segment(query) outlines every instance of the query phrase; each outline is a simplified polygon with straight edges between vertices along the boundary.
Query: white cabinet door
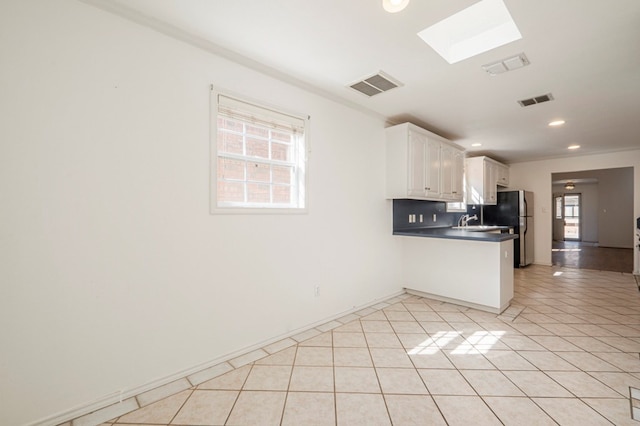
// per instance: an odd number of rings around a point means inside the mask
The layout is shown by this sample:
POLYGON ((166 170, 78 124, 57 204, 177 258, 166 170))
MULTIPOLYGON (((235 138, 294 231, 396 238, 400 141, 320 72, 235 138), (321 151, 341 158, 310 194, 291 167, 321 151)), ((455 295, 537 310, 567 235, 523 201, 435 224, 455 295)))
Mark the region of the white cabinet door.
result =
POLYGON ((453 148, 449 146, 442 146, 441 149, 441 194, 444 198, 448 199, 452 198, 453 186, 453 148))
POLYGON ((408 143, 408 183, 407 194, 410 196, 424 197, 426 190, 427 172, 425 168, 428 154, 427 147, 427 138, 423 135, 410 131, 408 143))
POLYGON ((452 186, 452 200, 459 201, 463 201, 464 191, 464 152, 456 149, 454 149, 453 154, 452 186))
POLYGON ((425 196, 432 198, 440 198, 441 194, 441 145, 438 141, 427 139, 426 151, 427 155, 425 163, 425 196))
POLYGON ((489 205, 497 203, 497 184, 501 167, 507 167, 492 159, 483 156, 468 158, 465 160, 466 190, 467 204, 476 204, 489 205))
POLYGON ((508 187, 509 183, 509 167, 505 165, 501 164, 499 165, 498 166, 498 174, 497 185, 504 187, 508 187))
POLYGON ((463 152, 451 146, 443 144, 441 148, 441 195, 443 199, 454 201, 462 201, 463 197, 463 178, 464 156, 463 152))
POLYGON ((489 161, 485 160, 484 189, 484 194, 485 204, 497 204, 497 191, 498 169, 497 165, 489 161))

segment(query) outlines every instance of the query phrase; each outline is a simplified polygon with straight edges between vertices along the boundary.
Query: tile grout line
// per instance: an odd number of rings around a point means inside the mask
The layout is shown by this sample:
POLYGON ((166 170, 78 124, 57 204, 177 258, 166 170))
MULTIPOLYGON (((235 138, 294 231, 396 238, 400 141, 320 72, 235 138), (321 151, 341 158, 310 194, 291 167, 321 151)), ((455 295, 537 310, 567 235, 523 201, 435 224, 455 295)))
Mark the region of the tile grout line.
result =
MULTIPOLYGON (((408 310, 403 301, 404 299, 396 301, 390 305, 390 302, 395 298, 391 298, 386 300, 388 302, 381 302, 377 304, 377 309, 375 309, 373 313, 378 312, 382 312, 386 318, 386 322, 390 324, 393 331, 394 335, 404 349, 406 350, 406 347, 400 339, 396 330, 391 323, 396 322, 402 322, 400 321, 393 321, 389 319, 389 317, 384 309, 391 306, 396 303, 400 303, 404 308, 411 316, 415 321, 423 330, 428 337, 431 334, 426 331, 421 323, 416 318, 411 311, 408 310)), ((337 391, 336 393, 335 368, 336 368, 335 363, 335 351, 334 353, 335 346, 334 333, 334 329, 340 326, 338 326, 331 328, 327 328, 326 331, 318 330, 322 325, 314 328, 321 334, 331 332, 332 344, 331 342, 332 354, 333 371, 334 379, 334 409, 336 412, 336 422, 337 420, 337 404, 336 397, 337 391)), ((373 360, 371 352, 371 348, 366 338, 366 334, 364 330, 361 318, 357 318, 365 338, 365 340, 374 369, 376 372, 376 376, 381 393, 385 402, 385 406, 387 410, 387 414, 390 416, 389 408, 384 397, 385 393, 383 392, 379 377, 377 368, 373 362, 373 360)), ((567 389, 561 384, 547 374, 546 375, 546 371, 542 370, 535 365, 537 371, 541 371, 542 372, 553 381, 572 395, 576 395, 567 389)), ((466 383, 467 382, 480 398, 483 398, 481 395, 479 395, 473 386, 468 381, 465 376, 461 374, 459 369, 454 363, 453 365, 454 369, 465 378, 466 383)), ((564 335, 559 335, 552 331, 548 329, 552 334, 552 336, 560 339, 565 342, 572 343, 572 342, 566 340, 564 335)), ((588 351, 578 347, 580 350, 580 352, 584 352, 596 357, 604 362, 608 363, 608 361, 588 351)), ((289 378, 289 382, 287 392, 288 394, 291 383, 293 373, 293 369, 295 365, 295 355, 294 358, 294 362, 291 368, 292 368, 289 378)), ((577 368, 581 372, 587 374, 600 382, 596 377, 591 376, 588 371, 586 371, 570 362, 565 360, 567 362, 577 368)), ((248 362, 251 364, 251 369, 244 381, 242 387, 245 385, 252 370, 254 365, 257 360, 248 362)), ((257 359, 262 359, 273 354, 269 352, 264 349, 266 346, 255 350, 257 351, 261 349, 267 354, 257 359)), ((485 328, 475 319, 468 317, 469 322, 474 323, 481 328, 485 328)), ((612 332, 618 338, 630 339, 633 340, 633 338, 624 336, 616 332, 612 332)), ((552 353, 557 355, 556 352, 566 352, 564 351, 552 351, 548 349, 543 345, 541 345, 545 350, 541 352, 547 352, 552 353)), ((294 345, 296 348, 296 355, 299 346, 301 343, 312 338, 311 336, 310 338, 296 343, 294 345)), ((488 361, 490 365, 493 365, 495 370, 502 371, 496 366, 488 359, 485 356, 484 359, 488 361)), ((413 367, 412 367, 417 373, 417 368, 413 360, 409 357, 410 360, 413 367)), ((283 421, 284 411, 286 407, 286 398, 283 407, 283 411, 281 417, 281 422, 283 421)), ((233 366, 232 370, 221 374, 221 375, 236 370, 244 365, 237 367, 233 366)), ((606 345, 607 343, 601 340, 594 336, 587 336, 595 339, 599 341, 606 345)), ((615 353, 631 354, 628 352, 621 351, 616 348, 613 348, 617 350, 615 353)), ((238 393, 238 395, 234 403, 234 407, 237 402, 241 392, 242 392, 242 388, 238 393)), ((137 397, 138 396, 134 396, 136 404, 140 407, 140 403, 137 397)), ((469 312, 469 308, 464 311, 458 310, 458 312, 465 316, 464 312, 469 312)), ((618 321, 612 321, 618 325, 627 326, 623 323, 618 321)), ((444 322, 451 326, 450 322, 444 318, 442 318, 443 322, 444 322)), ((531 337, 517 330, 519 334, 529 338, 531 337)), ((195 389, 192 389, 191 393, 185 402, 193 395, 195 389)), ((187 382, 192 385, 193 385, 192 381, 187 378, 187 382)), ((525 393, 524 395, 530 400, 533 399, 525 393)), ((227 422, 230 415, 233 410, 233 406, 227 418, 227 422)), ((601 382, 606 386, 610 388, 615 391, 615 390, 605 383, 601 382)), ((516 349, 510 348, 511 351, 517 353, 516 349)), ((575 399, 582 400, 582 398, 575 396, 574 400, 575 399)), ((427 387, 427 391, 431 397, 432 401, 433 399, 427 387)), ((426 388, 426 383, 424 383, 424 379, 420 376, 426 388)), ((117 418, 115 420, 116 422, 123 416, 121 416, 117 418)), ((512 382, 519 390, 521 390, 516 384, 512 382)), ((544 325, 545 324, 541 325, 537 324, 543 328, 545 328, 544 325)), ((439 316, 438 311, 433 311, 439 316)), ((623 316, 626 314, 615 314, 618 315, 623 316)), ((444 348, 439 348, 440 350, 444 350, 444 348)), ((343 325, 350 322, 342 323, 343 325)), ((486 401, 482 400, 486 405, 486 401)), ((536 404, 539 408, 543 408, 536 404)), ((275 354, 280 351, 278 351, 273 353, 275 354)), ((525 310, 523 309, 520 313, 521 313, 525 310)), ((463 333, 460 335, 464 337, 463 333)), ((442 312, 448 312, 447 310, 442 312)), ((507 379, 511 380, 507 376, 507 379)), ((441 416, 442 414, 441 410, 440 412, 441 416)), ((546 305, 552 307, 554 306, 546 305)), ((594 324, 589 322, 587 323, 594 324)), ((613 367, 620 368, 615 366, 613 367)), ((440 407, 437 408, 440 410, 440 407)), ((177 411, 180 412, 180 409, 177 411)), ((597 413, 602 415, 599 412, 597 413)), ((518 317, 514 317, 514 319, 516 318, 518 317)), ((284 350, 284 348, 280 350, 284 350)), ((168 397, 172 395, 166 396, 168 397)), ((619 320, 621 319, 617 318, 619 320)), ((276 343, 278 342, 273 342, 276 343)), ((621 370, 624 371, 626 370, 621 370)), ((165 398, 160 398, 163 399, 165 398)), ((434 402, 435 404, 435 399, 434 402)), ((184 407, 184 402, 183 405, 184 407)), ((436 405, 437 407, 437 402, 436 405)))

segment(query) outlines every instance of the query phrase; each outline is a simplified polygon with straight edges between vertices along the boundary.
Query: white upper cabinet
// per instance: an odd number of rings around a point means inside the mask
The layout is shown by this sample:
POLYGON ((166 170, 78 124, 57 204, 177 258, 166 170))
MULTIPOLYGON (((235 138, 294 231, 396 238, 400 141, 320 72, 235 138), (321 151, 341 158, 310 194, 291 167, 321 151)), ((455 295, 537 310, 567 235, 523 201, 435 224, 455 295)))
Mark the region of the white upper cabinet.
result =
POLYGON ((469 204, 476 204, 489 205, 497 203, 497 186, 508 186, 508 166, 500 163, 488 157, 482 157, 465 158, 466 185, 466 202, 469 204))
POLYGON ((441 147, 441 161, 442 173, 441 192, 442 198, 448 201, 462 201, 464 188, 463 187, 464 159, 464 152, 449 145, 443 144, 441 147))
POLYGON ((402 198, 447 201, 462 201, 463 161, 464 155, 462 149, 441 137, 409 123, 386 128, 387 168, 386 194, 387 198, 402 198))
POLYGON ((409 197, 423 198, 428 197, 438 197, 440 184, 440 146, 439 142, 429 139, 423 134, 416 132, 409 132, 408 137, 408 153, 407 157, 408 175, 408 179, 406 193, 409 197))
POLYGON ((509 186, 509 167, 503 164, 499 163, 497 163, 498 173, 497 184, 498 186, 507 187, 509 186))

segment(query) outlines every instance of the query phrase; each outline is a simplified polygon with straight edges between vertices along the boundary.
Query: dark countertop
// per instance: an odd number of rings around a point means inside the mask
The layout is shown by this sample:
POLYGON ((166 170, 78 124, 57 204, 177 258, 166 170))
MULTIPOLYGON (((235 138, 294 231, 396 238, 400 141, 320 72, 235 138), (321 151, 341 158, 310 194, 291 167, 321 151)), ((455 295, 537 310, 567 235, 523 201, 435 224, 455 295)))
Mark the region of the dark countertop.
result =
POLYGON ((496 233, 476 231, 470 231, 457 229, 453 229, 450 227, 444 227, 440 228, 423 228, 399 229, 394 231, 392 235, 420 237, 435 238, 451 239, 468 240, 490 242, 500 242, 519 238, 518 234, 502 233, 496 233))

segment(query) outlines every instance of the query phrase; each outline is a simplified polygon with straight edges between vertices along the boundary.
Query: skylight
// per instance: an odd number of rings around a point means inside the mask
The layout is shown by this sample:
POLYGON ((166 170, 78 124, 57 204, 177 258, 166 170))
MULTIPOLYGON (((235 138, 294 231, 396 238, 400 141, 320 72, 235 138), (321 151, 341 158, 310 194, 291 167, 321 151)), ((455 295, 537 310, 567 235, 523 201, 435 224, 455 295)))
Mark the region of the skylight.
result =
POLYGON ((522 38, 521 34, 502 0, 483 0, 421 31, 418 35, 450 64, 455 63, 522 38))

